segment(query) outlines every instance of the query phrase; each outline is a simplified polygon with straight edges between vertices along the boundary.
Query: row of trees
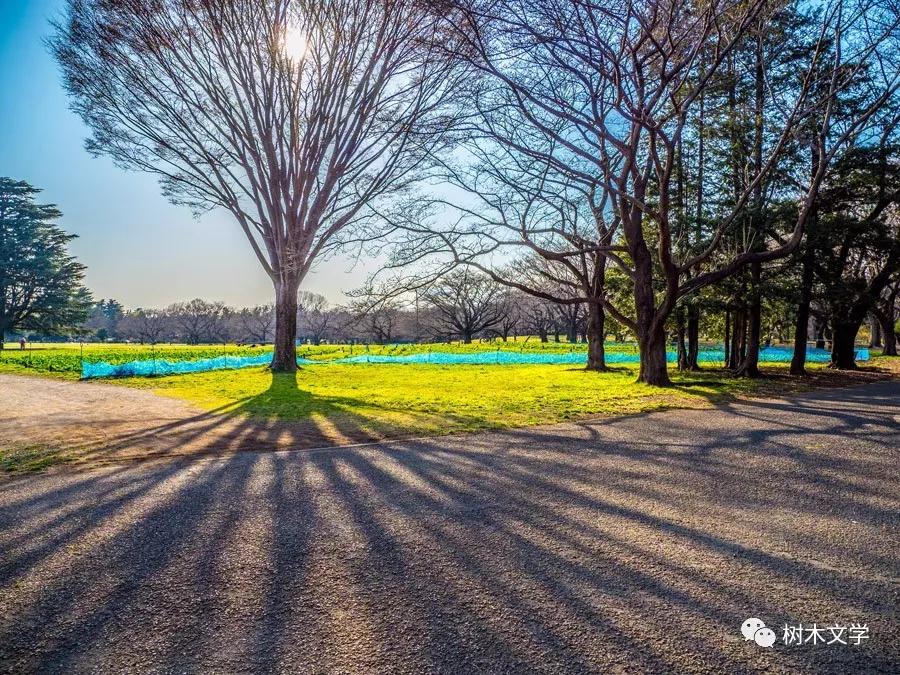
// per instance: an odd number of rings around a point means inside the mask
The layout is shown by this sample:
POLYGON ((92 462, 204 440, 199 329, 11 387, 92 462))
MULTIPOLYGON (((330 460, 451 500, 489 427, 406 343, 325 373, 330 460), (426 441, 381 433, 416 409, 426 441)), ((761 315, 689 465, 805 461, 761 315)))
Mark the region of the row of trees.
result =
MULTIPOLYGON (((832 331, 836 366, 853 367, 853 338, 896 274, 898 264, 896 163, 900 38, 898 0, 715 0, 626 0, 614 3, 585 0, 348 0, 338 3, 303 0, 167 0, 151 3, 110 0, 71 0, 52 44, 75 108, 93 132, 87 147, 129 167, 157 174, 170 198, 198 209, 230 210, 274 285, 276 313, 274 370, 294 370, 298 288, 314 261, 339 248, 371 241, 394 247, 391 269, 405 271, 384 293, 427 292, 441 275, 460 266, 481 271, 499 284, 555 303, 586 306, 591 368, 604 369, 604 322, 613 319, 637 337, 641 357, 640 381, 667 385, 666 335, 675 323, 689 368, 698 343, 701 313, 721 307, 736 372, 756 375, 768 278, 796 277, 796 341, 804 345, 818 284, 832 331)), ((797 348, 794 370, 802 373, 805 350, 797 348)))
MULTIPOLYGON (((372 303, 361 301, 344 306, 332 305, 321 295, 307 292, 299 293, 297 317, 297 339, 315 344, 341 342, 379 343, 460 340, 467 343, 477 338, 506 340, 524 335, 545 342, 550 340, 576 342, 586 339, 586 311, 582 305, 564 305, 548 302, 498 284, 484 275, 460 271, 444 277, 412 303, 393 301, 372 303)), ((221 302, 211 302, 200 299, 174 304, 162 309, 125 310, 118 301, 105 299, 93 304, 87 319, 72 333, 88 339, 150 343, 181 342, 190 344, 231 342, 248 343, 271 343, 275 336, 276 313, 273 304, 235 309, 221 302)))

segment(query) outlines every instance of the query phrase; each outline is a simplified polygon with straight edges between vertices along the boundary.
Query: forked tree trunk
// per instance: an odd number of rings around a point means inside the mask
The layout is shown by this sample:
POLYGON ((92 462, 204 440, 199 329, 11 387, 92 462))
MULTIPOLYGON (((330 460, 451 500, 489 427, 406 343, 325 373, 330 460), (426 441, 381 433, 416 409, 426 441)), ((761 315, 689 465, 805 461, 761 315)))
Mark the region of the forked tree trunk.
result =
POLYGON ((605 361, 604 334, 605 332, 605 313, 602 306, 597 303, 588 303, 588 313, 586 330, 588 345, 588 353, 586 369, 594 371, 605 371, 607 368, 605 361))
POLYGON ((275 309, 276 319, 274 351, 273 357, 270 367, 273 372, 293 373, 297 370, 296 347, 297 319, 299 281, 292 278, 280 279, 275 283, 276 305, 275 309))
POLYGON ((855 360, 855 340, 862 322, 851 321, 849 322, 835 322, 833 329, 832 349, 831 358, 831 367, 843 370, 856 370, 858 367, 855 360))

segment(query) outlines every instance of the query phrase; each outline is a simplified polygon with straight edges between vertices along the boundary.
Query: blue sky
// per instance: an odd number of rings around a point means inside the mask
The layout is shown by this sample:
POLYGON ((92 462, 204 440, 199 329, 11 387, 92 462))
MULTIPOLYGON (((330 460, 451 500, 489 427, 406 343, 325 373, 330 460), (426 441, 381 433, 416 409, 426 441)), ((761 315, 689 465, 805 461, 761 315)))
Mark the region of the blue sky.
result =
MULTIPOLYGON (((64 214, 61 227, 79 236, 71 249, 88 268, 87 283, 96 297, 114 297, 129 307, 155 307, 198 296, 242 306, 272 301, 271 286, 242 233, 227 213, 214 212, 196 220, 187 208, 173 206, 164 199, 153 176, 123 171, 106 158, 91 158, 82 145, 88 131, 69 109, 56 66, 43 42, 51 29, 48 21, 62 12, 63 0, 0 0, 0 175, 25 180, 44 190, 40 201, 56 203, 64 214)), ((365 278, 364 270, 345 258, 324 262, 306 281, 304 289, 321 293, 333 301, 340 301, 343 292, 361 285, 365 278)))

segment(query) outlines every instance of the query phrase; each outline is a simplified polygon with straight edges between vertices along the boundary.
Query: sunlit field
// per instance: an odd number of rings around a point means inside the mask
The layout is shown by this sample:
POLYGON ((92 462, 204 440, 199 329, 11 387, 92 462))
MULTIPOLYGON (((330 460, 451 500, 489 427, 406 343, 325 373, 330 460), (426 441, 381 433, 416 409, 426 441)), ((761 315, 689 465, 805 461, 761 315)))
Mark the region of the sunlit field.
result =
MULTIPOLYGON (((88 343, 30 343, 25 350, 20 350, 17 344, 8 343, 7 348, 0 353, 0 372, 31 373, 73 379, 80 378, 82 361, 118 364, 130 361, 155 359, 172 361, 206 359, 223 356, 249 356, 272 351, 271 345, 245 345, 225 344, 219 345, 88 343)), ((299 345, 297 349, 298 357, 314 360, 328 360, 365 354, 378 355, 402 355, 431 352, 462 353, 502 351, 551 352, 555 353, 586 352, 586 344, 551 341, 544 343, 534 337, 491 341, 477 340, 470 344, 451 342, 423 344, 357 345, 341 344, 299 345)), ((620 352, 636 353, 636 346, 632 343, 611 343, 606 345, 607 353, 620 352)))
MULTIPOLYGON (((786 364, 766 364, 761 379, 740 378, 710 363, 701 372, 681 373, 671 366, 674 387, 664 389, 636 383, 636 364, 617 365, 600 374, 570 364, 476 365, 402 364, 337 364, 302 366, 296 374, 274 374, 261 366, 159 377, 136 377, 105 380, 112 385, 139 389, 183 401, 211 413, 301 424, 329 442, 339 443, 349 439, 428 435, 544 424, 665 409, 706 407, 743 397, 775 396, 822 386, 837 386, 885 378, 900 371, 899 358, 875 356, 859 373, 833 371, 820 364, 808 364, 809 377, 790 377, 786 364)), ((0 354, 0 372, 78 380, 82 358, 120 363, 141 358, 189 359, 260 353, 269 347, 91 344, 48 345, 36 344, 27 350, 9 349, 0 354)), ((584 351, 585 345, 532 340, 489 343, 373 346, 327 345, 298 347, 299 354, 308 359, 327 360, 355 354, 405 354, 426 351, 545 350, 584 351)), ((610 345, 612 350, 634 349, 629 345, 610 345)))

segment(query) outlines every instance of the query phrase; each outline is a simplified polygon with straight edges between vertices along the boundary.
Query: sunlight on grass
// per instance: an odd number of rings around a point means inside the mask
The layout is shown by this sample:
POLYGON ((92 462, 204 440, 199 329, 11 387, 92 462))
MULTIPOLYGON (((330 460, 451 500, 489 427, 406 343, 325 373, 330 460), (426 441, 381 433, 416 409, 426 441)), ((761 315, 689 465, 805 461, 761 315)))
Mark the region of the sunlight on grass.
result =
POLYGON ((570 366, 548 365, 496 366, 384 365, 356 364, 301 369, 297 375, 273 375, 265 368, 212 372, 161 378, 120 380, 119 384, 150 389, 161 395, 183 399, 210 411, 281 420, 337 420, 350 417, 363 419, 378 429, 404 429, 410 433, 433 433, 542 424, 589 417, 627 414, 673 407, 705 407, 728 396, 758 389, 758 383, 732 378, 719 372, 673 375, 676 387, 663 389, 635 383, 636 370, 624 367, 605 373, 594 373, 570 366))

